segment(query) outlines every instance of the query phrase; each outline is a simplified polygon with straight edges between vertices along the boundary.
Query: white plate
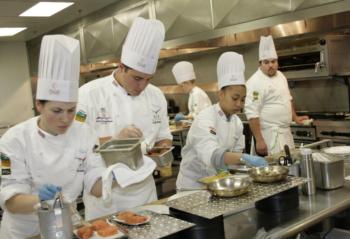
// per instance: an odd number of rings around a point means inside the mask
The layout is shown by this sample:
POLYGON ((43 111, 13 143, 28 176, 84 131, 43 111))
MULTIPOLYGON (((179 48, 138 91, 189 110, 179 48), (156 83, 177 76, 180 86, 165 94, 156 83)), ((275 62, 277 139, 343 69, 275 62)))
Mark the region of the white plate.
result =
POLYGON ((335 147, 324 148, 323 150, 325 153, 337 155, 350 155, 350 146, 333 146, 335 147))
POLYGON ((141 215, 147 218, 146 219, 144 222, 138 223, 127 223, 126 221, 118 219, 117 216, 119 214, 114 215, 110 217, 109 216, 109 220, 118 222, 119 223, 126 224, 124 225, 137 226, 142 225, 147 223, 151 220, 151 216, 143 214, 142 212, 138 212, 132 211, 133 212, 136 214, 141 215))
POLYGON ((145 206, 140 206, 136 208, 135 209, 139 211, 143 211, 146 210, 154 212, 158 214, 167 214, 168 216, 169 212, 169 207, 165 205, 143 205, 145 206))
MULTIPOLYGON (((118 227, 117 225, 118 231, 118 233, 107 237, 99 236, 95 230, 93 234, 90 238, 91 239, 115 239, 120 238, 125 236, 126 235, 122 232, 121 231, 118 227)), ((78 238, 80 238, 77 233, 78 229, 76 229, 75 228, 74 233, 78 238)), ((108 222, 108 221, 107 219, 107 223, 113 226, 116 226, 113 224, 108 222)))

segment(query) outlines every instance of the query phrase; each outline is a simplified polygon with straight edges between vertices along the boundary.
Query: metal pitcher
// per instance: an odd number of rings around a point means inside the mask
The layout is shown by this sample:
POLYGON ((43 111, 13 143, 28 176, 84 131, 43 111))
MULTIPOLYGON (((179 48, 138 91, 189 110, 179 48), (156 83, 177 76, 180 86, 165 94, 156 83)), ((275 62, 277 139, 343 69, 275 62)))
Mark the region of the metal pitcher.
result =
POLYGON ((70 204, 63 202, 61 193, 58 193, 55 198, 53 203, 51 207, 50 202, 44 201, 41 202, 41 206, 38 210, 39 221, 41 234, 42 239, 73 239, 73 226, 71 216, 70 204))

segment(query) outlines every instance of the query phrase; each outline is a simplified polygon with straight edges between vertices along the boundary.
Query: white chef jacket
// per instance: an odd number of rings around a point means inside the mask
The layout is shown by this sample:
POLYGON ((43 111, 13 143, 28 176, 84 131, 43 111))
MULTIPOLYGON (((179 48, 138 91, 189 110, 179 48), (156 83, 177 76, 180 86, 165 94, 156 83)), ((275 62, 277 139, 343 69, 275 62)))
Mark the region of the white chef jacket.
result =
POLYGON ((189 95, 188 105, 189 113, 191 116, 196 117, 200 111, 212 105, 211 101, 207 94, 200 88, 196 86, 191 90, 191 91, 189 95))
POLYGON ((269 154, 279 153, 283 149, 285 144, 289 145, 290 148, 294 148, 294 141, 290 129, 290 125, 292 121, 292 112, 291 103, 292 97, 289 90, 287 80, 279 70, 274 77, 269 77, 262 72, 259 68, 247 82, 246 86, 247 88, 247 94, 245 104, 245 113, 248 120, 254 118, 260 118, 260 123, 261 131, 267 145, 269 154))
MULTIPOLYGON (((79 95, 78 114, 84 115, 86 122, 95 129, 99 137, 116 136, 125 127, 132 124, 142 130, 144 139, 151 148, 157 142, 164 139, 168 139, 172 140, 172 136, 170 132, 167 113, 167 103, 163 94, 160 89, 150 84, 145 89, 139 96, 132 96, 128 95, 124 88, 119 85, 113 77, 114 73, 108 76, 98 79, 82 86, 79 91, 79 95)), ((157 199, 155 184, 152 174, 147 179, 142 182, 124 188, 116 187, 112 189, 112 207, 106 207, 103 203, 102 199, 98 199, 89 195, 84 195, 85 211, 86 218, 88 220, 125 209, 141 205, 157 199)))
POLYGON ((92 153, 96 138, 91 130, 84 125, 74 122, 65 134, 54 136, 45 132, 38 127, 38 117, 34 117, 13 127, 6 132, 0 140, 1 166, 2 177, 1 180, 0 204, 4 211, 1 224, 0 239, 13 239, 26 238, 40 234, 38 219, 37 213, 25 214, 13 214, 6 209, 5 202, 13 196, 17 194, 38 194, 39 188, 45 184, 53 184, 62 187, 62 191, 65 198, 69 200, 75 200, 83 190, 83 180, 85 189, 90 192, 93 185, 105 169, 105 165, 99 154, 92 153), (10 168, 7 168, 3 161, 11 164, 10 168))
POLYGON ((194 121, 187 136, 186 144, 182 150, 182 160, 180 165, 180 169, 176 183, 177 189, 196 189, 203 186, 202 184, 197 182, 197 180, 203 177, 215 175, 217 172, 218 166, 223 169, 225 166, 223 160, 219 163, 214 164, 212 161, 212 156, 215 150, 219 150, 223 153, 228 151, 233 152, 242 152, 245 146, 243 131, 243 125, 240 119, 237 115, 233 115, 228 119, 217 103, 200 112, 194 121))

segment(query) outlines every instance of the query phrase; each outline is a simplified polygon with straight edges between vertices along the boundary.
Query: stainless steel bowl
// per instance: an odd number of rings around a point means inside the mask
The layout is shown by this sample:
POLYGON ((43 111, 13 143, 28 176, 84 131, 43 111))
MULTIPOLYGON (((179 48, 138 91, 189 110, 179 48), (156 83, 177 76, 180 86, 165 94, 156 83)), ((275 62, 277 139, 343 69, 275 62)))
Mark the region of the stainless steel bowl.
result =
POLYGON ((260 182, 267 183, 275 182, 283 180, 287 177, 289 170, 287 167, 276 165, 272 166, 270 166, 262 167, 252 168, 249 172, 250 177, 256 182, 260 182))
POLYGON ((207 185, 208 189, 213 196, 226 197, 233 197, 241 195, 247 192, 251 182, 249 177, 237 177, 233 175, 234 176, 231 176, 215 180, 207 185))

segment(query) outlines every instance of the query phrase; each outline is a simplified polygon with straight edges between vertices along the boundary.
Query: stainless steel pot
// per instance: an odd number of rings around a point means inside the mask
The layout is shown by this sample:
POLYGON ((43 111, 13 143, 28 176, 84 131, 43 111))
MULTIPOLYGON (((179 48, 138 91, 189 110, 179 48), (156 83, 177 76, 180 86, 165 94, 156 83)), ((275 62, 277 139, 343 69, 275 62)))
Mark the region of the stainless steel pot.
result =
POLYGON ((246 193, 251 183, 249 177, 238 177, 234 175, 232 176, 227 177, 219 179, 218 179, 208 184, 207 187, 210 192, 213 196, 226 197, 233 197, 241 195, 246 193))
POLYGON ((260 167, 253 168, 249 170, 249 174, 252 179, 256 182, 268 183, 280 181, 286 179, 287 176, 289 171, 287 167, 276 165, 272 166, 260 167))
POLYGON ((53 202, 41 202, 41 206, 38 210, 39 223, 40 227, 41 237, 43 239, 73 239, 73 226, 71 217, 71 213, 70 204, 63 202, 62 197, 58 196, 53 202))

